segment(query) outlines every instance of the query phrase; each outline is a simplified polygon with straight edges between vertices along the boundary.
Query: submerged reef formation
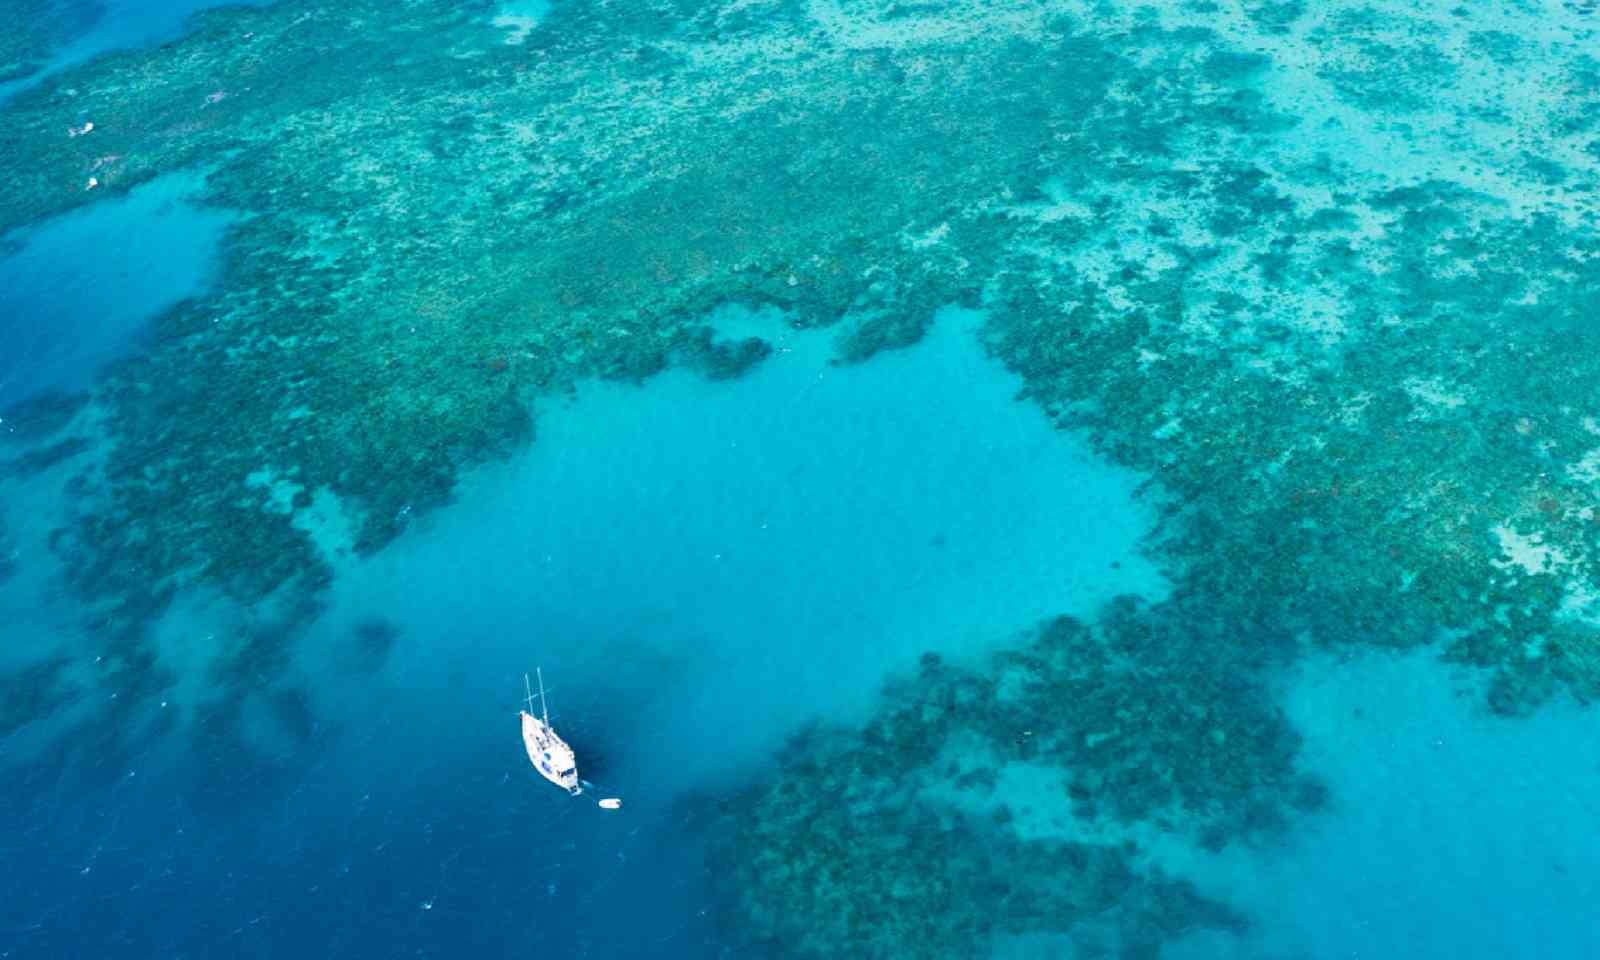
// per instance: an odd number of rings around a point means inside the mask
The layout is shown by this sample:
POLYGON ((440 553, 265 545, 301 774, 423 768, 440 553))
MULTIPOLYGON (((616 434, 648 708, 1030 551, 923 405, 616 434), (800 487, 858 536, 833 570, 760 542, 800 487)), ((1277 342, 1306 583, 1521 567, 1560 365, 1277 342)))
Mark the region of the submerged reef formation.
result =
POLYGON ((116 592, 147 581, 208 582, 250 599, 298 578, 318 583, 339 550, 373 550, 450 493, 457 469, 529 438, 528 400, 590 375, 642 378, 680 357, 729 373, 761 358, 761 348, 710 348, 695 318, 727 299, 782 306, 804 324, 839 324, 842 361, 914 341, 942 302, 987 305, 992 351, 1026 377, 1031 398, 1175 495, 1168 553, 1179 578, 1197 555, 1218 599, 1246 619, 1277 618, 1317 639, 1413 644, 1450 636, 1454 655, 1501 670, 1496 705, 1515 711, 1558 689, 1600 691, 1595 609, 1595 372, 1586 360, 1597 281, 1593 200, 1600 139, 1600 64, 1573 51, 1593 27, 1558 3, 1518 6, 1489 25, 1440 6, 1180 5, 1164 8, 1017 0, 1004 4, 559 4, 536 30, 506 35, 486 5, 302 6, 212 12, 181 42, 101 59, 21 96, 0 120, 1 230, 21 225, 178 168, 207 166, 211 201, 249 214, 229 235, 220 288, 163 316, 151 348, 121 366, 100 390, 117 444, 61 548, 86 588, 116 592), (322 519, 337 513, 354 536, 335 543, 322 519), (79 116, 97 122, 92 135, 64 136, 79 116))
MULTIPOLYGON (((766 344, 714 342, 699 318, 728 300, 781 307, 803 325, 837 325, 841 363, 916 341, 940 304, 983 306, 987 349, 1026 380, 1025 396, 1119 462, 1147 472, 1165 507, 1151 550, 1165 561, 1174 598, 1149 611, 1119 607, 1097 625, 1059 623, 981 669, 934 665, 866 730, 799 743, 733 850, 759 870, 739 922, 811 952, 958 954, 962 937, 1056 931, 1112 896, 1131 905, 1127 930, 1168 930, 1167 915, 1227 924, 1227 913, 1084 828, 1161 828, 1214 848, 1316 804, 1320 791, 1294 774, 1294 739, 1263 693, 1266 668, 1309 644, 1431 644, 1493 672, 1491 706, 1512 715, 1555 695, 1600 695, 1600 332, 1590 320, 1600 305, 1600 70, 1593 19, 1579 4, 1529 0, 1484 13, 1450 3, 1054 0, 645 0, 563 0, 536 27, 499 28, 489 3, 284 3, 210 12, 181 41, 95 60, 21 94, 0 115, 0 233, 81 206, 176 169, 206 168, 210 202, 237 210, 217 288, 162 315, 147 342, 95 389, 112 448, 74 481, 75 518, 54 539, 71 578, 108 625, 126 711, 158 695, 164 682, 138 629, 179 587, 200 585, 250 602, 317 588, 345 553, 379 549, 419 513, 449 500, 458 471, 532 438, 531 405, 589 375, 638 380, 677 362, 727 377, 763 360, 766 344), (1072 814, 1061 836, 983 791, 1024 774, 1056 785, 1072 814), (1077 863, 1082 885, 1001 884, 986 848, 1028 860, 1077 863), (940 913, 953 898, 991 905, 989 927, 951 911, 936 929, 908 931, 898 901, 940 913), (946 884, 914 870, 886 898, 879 870, 953 855, 967 866, 946 884), (937 793, 963 741, 983 763, 956 767, 957 794, 937 793)), ((234 678, 280 672, 288 628, 237 638, 234 678)), ((290 740, 304 735, 304 703, 279 690, 271 706, 290 740)), ((1140 933, 1116 949, 1149 956, 1159 940, 1140 933)))
POLYGON ((68 393, 57 390, 42 390, 0 408, 0 450, 39 442, 64 430, 89 402, 89 395, 80 393, 68 393))
POLYGON ((7 533, 4 523, 0 520, 0 586, 4 585, 16 573, 19 556, 17 550, 7 533))
POLYGON ((1164 604, 1152 610, 1127 597, 1091 625, 1064 617, 1043 625, 1023 642, 971 668, 925 656, 919 672, 891 686, 879 715, 861 730, 816 730, 793 743, 774 779, 734 804, 714 871, 728 874, 738 916, 775 955, 895 957, 986 956, 994 938, 1051 934, 1119 956, 1153 955, 1163 941, 1197 926, 1241 930, 1243 918, 1169 875, 1140 847, 1147 837, 1163 843, 1174 834, 1206 849, 1283 829, 1289 813, 1319 808, 1325 791, 1293 768, 1296 738, 1258 680, 1261 664, 1284 651, 1271 637, 1213 635, 1218 626, 1164 604))
POLYGON ((9 0, 0 10, 0 83, 23 79, 38 72, 56 49, 75 37, 89 30, 104 12, 103 5, 99 0, 9 0))
MULTIPOLYGON (((129 576, 199 578, 249 597, 319 571, 328 558, 303 519, 322 492, 352 519, 355 551, 381 546, 418 512, 447 499, 458 467, 528 438, 527 399, 583 376, 646 377, 681 352, 707 356, 699 314, 726 299, 778 304, 807 324, 841 323, 844 360, 915 340, 941 302, 986 303, 993 351, 1027 377, 1031 396, 1178 495, 1188 534, 1226 519, 1228 548, 1260 554, 1212 569, 1249 570, 1275 588, 1221 591, 1296 607, 1253 612, 1388 643, 1416 643, 1453 628, 1461 655, 1508 667, 1530 694, 1547 677, 1592 689, 1566 626, 1586 617, 1590 523, 1581 341, 1595 282, 1585 190, 1594 177, 1595 67, 1550 39, 1517 41, 1518 13, 1496 34, 1439 11, 1078 7, 1075 3, 794 5, 561 4, 527 36, 497 33, 488 8, 417 3, 394 8, 278 6, 207 14, 190 37, 157 50, 111 56, 22 96, 0 122, 9 192, 0 201, 0 229, 86 203, 85 176, 112 193, 171 169, 207 164, 212 201, 252 214, 231 232, 221 288, 164 316, 153 348, 127 363, 101 388, 118 444, 66 548, 84 583, 113 590, 129 576), (1540 109, 1511 110, 1504 85, 1533 63, 1553 89, 1519 87, 1540 109), (380 21, 435 38, 427 47, 404 46, 380 21), (92 135, 64 137, 67 115, 95 118, 92 135), (1545 600, 1523 609, 1503 597, 1531 591, 1545 600), (1375 67, 1389 62, 1430 64, 1422 73, 1375 67)), ((1554 32, 1579 33, 1583 22, 1552 10, 1554 32)), ((705 359, 739 368, 761 353, 705 359)))

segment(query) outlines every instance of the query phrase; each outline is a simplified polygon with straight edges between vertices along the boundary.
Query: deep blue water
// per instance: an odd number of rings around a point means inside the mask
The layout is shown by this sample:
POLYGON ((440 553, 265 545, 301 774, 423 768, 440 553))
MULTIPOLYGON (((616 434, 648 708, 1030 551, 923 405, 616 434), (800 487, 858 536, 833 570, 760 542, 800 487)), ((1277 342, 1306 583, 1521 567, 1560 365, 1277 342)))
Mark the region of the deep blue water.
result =
MULTIPOLYGON (((207 595, 182 595, 154 629, 177 684, 163 705, 177 732, 90 794, 32 748, 51 731, 25 728, 0 743, 0 759, 31 758, 0 790, 0 957, 718 957, 696 814, 764 768, 785 738, 816 719, 850 723, 868 715, 880 683, 931 649, 955 659, 979 656, 1046 615, 1091 612, 1119 592, 1160 597, 1168 586, 1138 550, 1154 512, 1135 492, 1143 478, 1094 458, 1081 438, 1054 428, 978 343, 979 312, 946 308, 922 343, 851 367, 830 366, 831 332, 793 332, 782 315, 728 305, 709 319, 729 336, 762 335, 781 349, 745 377, 719 382, 677 369, 635 385, 590 381, 571 400, 539 400, 539 441, 510 459, 470 471, 450 506, 418 517, 393 546, 354 560, 337 504, 320 498, 310 526, 337 570, 323 609, 298 641, 288 676, 309 694, 314 734, 298 746, 253 697, 237 704, 239 729, 260 756, 245 760, 195 740, 215 638, 281 615, 270 601, 250 610, 207 595), (515 727, 523 672, 543 666, 557 723, 578 750, 585 775, 626 805, 610 815, 531 779, 515 727), (377 618, 395 630, 395 646, 377 673, 347 663, 350 633, 377 618)), ((1282 706, 1305 737, 1305 765, 1328 781, 1332 804, 1285 840, 1208 855, 1158 836, 1142 837, 1145 858, 1247 908, 1257 925, 1246 937, 1199 933, 1170 949, 1178 958, 1590 958, 1600 940, 1600 733, 1591 714, 1563 702, 1515 723, 1484 715, 1472 674, 1447 672, 1426 655, 1307 660, 1281 679, 1282 706)), ((83 388, 160 307, 206 288, 227 216, 185 203, 200 181, 179 176, 22 233, 0 263, 0 401, 51 387, 83 388)), ((60 652, 86 671, 100 642, 59 583, 47 537, 64 516, 69 465, 0 486, 0 516, 20 573, 0 585, 5 667, 60 652)), ((178 7, 120 8, 117 44, 168 35, 178 7)), ((1016 956, 1072 956, 1061 943, 1018 944, 1016 956)))

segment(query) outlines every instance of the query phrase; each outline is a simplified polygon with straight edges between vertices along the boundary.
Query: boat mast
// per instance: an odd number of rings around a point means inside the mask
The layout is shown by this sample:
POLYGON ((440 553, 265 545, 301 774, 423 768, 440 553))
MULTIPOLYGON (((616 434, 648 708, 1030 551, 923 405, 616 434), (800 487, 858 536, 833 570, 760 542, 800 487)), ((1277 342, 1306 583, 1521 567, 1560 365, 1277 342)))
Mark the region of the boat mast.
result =
POLYGON ((542 668, 536 668, 536 672, 540 683, 540 702, 543 713, 543 717, 546 728, 549 728, 549 724, 548 711, 542 679, 542 668))

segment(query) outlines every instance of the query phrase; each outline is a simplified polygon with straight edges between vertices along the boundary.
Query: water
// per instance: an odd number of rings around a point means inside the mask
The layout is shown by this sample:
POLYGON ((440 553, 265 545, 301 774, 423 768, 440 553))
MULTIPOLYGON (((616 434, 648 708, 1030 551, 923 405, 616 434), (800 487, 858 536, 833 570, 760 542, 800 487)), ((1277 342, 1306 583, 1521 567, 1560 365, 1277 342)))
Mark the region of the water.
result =
POLYGON ((180 37, 186 23, 199 12, 223 5, 263 5, 271 0, 231 0, 227 4, 214 0, 101 0, 76 20, 84 27, 74 37, 53 51, 49 59, 36 71, 20 79, 0 84, 0 103, 66 69, 112 51, 142 47, 180 37))
POLYGON ((520 45, 524 43, 531 32, 550 11, 550 3, 546 0, 519 0, 519 2, 504 3, 498 8, 492 21, 493 25, 505 31, 505 44, 510 45, 520 45))
POLYGON ((1260 926, 1243 944, 1204 939, 1172 954, 1179 958, 1218 956, 1332 958, 1393 955, 1397 951, 1454 957, 1583 956, 1600 935, 1600 920, 1583 906, 1600 888, 1600 841, 1586 827, 1600 811, 1600 737, 1588 712, 1564 703, 1525 723, 1489 716, 1477 703, 1478 681, 1468 674, 1441 672, 1429 656, 1371 654, 1346 663, 1316 661, 1286 680, 1286 706, 1307 739, 1308 760, 1329 782, 1336 807, 1291 841, 1200 865, 1178 853, 1208 884, 1238 892, 1252 907, 1260 926))
POLYGON ((437 670, 429 637, 448 632, 473 637, 471 696, 500 701, 532 655, 559 681, 574 724, 604 723, 607 742, 652 744, 635 758, 640 783, 714 784, 772 751, 785 734, 820 716, 860 721, 886 673, 910 668, 929 649, 963 656, 1057 611, 1088 611, 1118 592, 1159 593, 1159 577, 1133 551, 1150 520, 1131 498, 1136 478, 1096 464, 1079 445, 1012 397, 1017 383, 976 347, 971 312, 946 311, 926 344, 862 368, 831 368, 828 334, 789 335, 775 316, 761 326, 790 346, 756 374, 734 381, 709 381, 687 372, 666 373, 643 390, 614 384, 588 384, 570 408, 549 413, 527 457, 474 474, 454 507, 425 521, 397 547, 344 573, 329 618, 342 626, 376 614, 397 623, 406 637, 396 664, 402 683, 422 682, 437 670), (628 673, 629 715, 597 718, 620 672, 628 673), (1066 560, 1050 548, 1072 541, 1066 560))
MULTIPOLYGON (((252 135, 285 118, 282 134, 7 234, 0 264, 0 957, 788 957, 799 937, 750 942, 762 914, 824 915, 848 904, 861 938, 825 946, 841 958, 889 930, 917 954, 917 930, 963 911, 992 922, 939 956, 1086 959, 1589 958, 1600 938, 1600 734, 1586 686, 1585 556, 1594 513, 1584 351, 1571 350, 1558 400, 1495 378, 1485 344, 1513 340, 1531 364, 1533 331, 1585 260, 1520 265, 1522 286, 1492 272, 1533 249, 1587 248, 1592 172, 1573 145, 1576 107, 1546 150, 1571 168, 1530 188, 1524 164, 1476 126, 1522 123, 1553 108, 1522 88, 1505 111, 1432 105, 1411 121, 1369 90, 1425 72, 1395 52, 1457 27, 1447 9, 1216 10, 1220 40, 1271 54, 1190 151, 1153 146, 1143 122, 1208 124, 1206 97, 1026 142, 1017 165, 964 105, 1087 64, 1134 80, 1106 100, 1232 83, 1226 61, 1173 55, 1152 25, 1199 28, 1208 11, 1166 3, 1146 10, 817 4, 801 15, 741 2, 685 18, 604 9, 600 68, 550 95, 582 115, 518 115, 513 90, 547 81, 548 35, 588 8, 578 1, 300 12, 248 55, 281 87, 266 85, 252 135), (241 527, 281 520, 313 543, 328 577, 246 604, 197 573, 144 610, 72 582, 74 531, 86 516, 135 533, 109 540, 120 568, 157 569, 139 546, 176 530, 172 517, 118 513, 102 476, 119 469, 183 488, 159 458, 129 465, 113 457, 128 423, 159 433, 183 393, 157 376, 102 392, 107 364, 172 348, 141 336, 162 310, 228 292, 246 302, 266 275, 295 333, 195 351, 213 365, 283 348, 283 365, 255 381, 217 378, 283 399, 269 423, 353 412, 340 427, 355 433, 385 417, 415 448, 395 451, 397 468, 446 444, 430 432, 429 412, 472 403, 485 375, 534 413, 533 440, 480 463, 462 457, 446 504, 404 504, 386 544, 354 550, 364 507, 331 487, 304 484, 241 401, 209 449, 226 455, 215 474, 241 527), (1071 678, 1115 674, 1087 740, 1111 745, 1104 769, 1027 752, 1054 731, 982 717, 935 747, 957 773, 866 750, 876 765, 814 770, 851 822, 909 805, 955 824, 950 833, 866 838, 815 822, 765 822, 809 896, 759 904, 722 845, 806 757, 838 757, 813 744, 872 742, 892 682, 935 730, 965 721, 902 683, 929 653, 973 672, 975 690, 1039 623, 1064 614, 1096 624, 1111 600, 1181 612, 1179 667, 1136 645, 1098 651, 1059 668, 1071 678), (1127 876, 1173 878, 1232 913, 1045 912, 1021 893, 1031 867, 987 863, 1001 879, 980 893, 919 900, 914 881, 971 868, 962 838, 1063 842, 1113 852, 1127 876), (1140 714, 1158 715, 1242 804, 1269 796, 1213 711, 1259 706, 1288 730, 1279 748, 1321 800, 1263 812, 1220 842, 1197 826, 1207 815, 1170 806, 1119 819, 1105 812, 1180 768, 1139 740, 1140 714), (511 382, 505 359, 580 355, 706 323, 725 344, 759 337, 772 353, 737 376, 714 378, 673 356, 645 377, 511 382), (1205 179, 1246 181, 1258 162, 1306 206, 1427 183, 1438 194, 1413 211, 1374 202, 1328 243, 1254 193, 1219 214, 1205 179), (574 801, 532 776, 516 732, 524 674, 541 667, 555 723, 596 789, 574 801), (1376 595, 1432 635, 1455 597, 1501 631, 1476 666, 1442 660, 1447 640, 1397 648, 1360 601, 1376 595), (406 84, 386 87, 320 50, 273 74, 274 45, 310 21, 332 48, 347 18, 364 43, 393 44, 406 84), (1502 292, 1463 304, 1433 277, 1425 297, 1388 302, 1383 283, 1422 274, 1390 233, 1445 222, 1420 248, 1431 258, 1491 252, 1440 269, 1502 292), (928 328, 856 365, 835 362, 840 330, 909 299, 928 328), (1258 595, 1298 584, 1350 600, 1348 635, 1314 635, 1258 595), (1075 46, 1049 47, 1048 70, 977 70, 981 83, 945 63, 1088 30, 1075 46), (849 286, 856 317, 824 330, 795 322, 808 304, 802 283, 849 286), (411 398, 388 392, 401 330, 441 356, 411 398), (230 199, 273 222, 279 250, 229 249, 230 199), (1248 129, 1252 107, 1312 92, 1316 121, 1248 129), (1470 337, 1470 370, 1422 368, 1458 355, 1457 330, 1427 327, 1418 299, 1483 335, 1470 337), (1480 194, 1456 196, 1431 181, 1467 144, 1480 194), (1529 211, 1564 244, 1473 231, 1529 211), (579 261, 602 282, 543 298, 536 280, 579 261), (1261 337, 1236 332, 1264 316, 1315 321, 1314 336, 1261 337), (857 192, 828 231, 810 184, 857 192), (299 404, 304 382, 333 382, 348 410, 299 404), (24 404, 75 391, 55 431, 24 404), (724 84, 679 95, 665 77, 709 69, 724 84), (1502 481, 1451 472, 1486 429, 1490 453, 1471 461, 1502 481), (737 96, 737 82, 801 57, 757 96, 737 96), (919 140, 875 135, 910 103, 919 140), (1531 547, 1519 559, 1484 550, 1493 529, 1531 547), (1030 313, 1018 286, 1083 310, 1030 313), (327 169, 298 182, 281 156, 313 157, 327 169), (743 132, 713 146, 692 141, 732 117, 743 132), (1123 177, 1143 150, 1178 165, 1123 177), (1269 254, 1312 265, 1266 282, 1269 254), (839 836, 893 851, 877 862, 840 847, 839 836), (1240 530, 1270 533, 1281 556, 1242 544, 1240 530), (1206 491, 1194 475, 1229 477, 1245 494, 1206 491), (1405 446, 1442 424, 1456 431, 1439 447, 1405 446), (1387 410, 1358 444, 1336 431, 1387 410), (1469 517, 1465 532, 1403 521, 1469 517), (656 304, 695 303, 694 315, 649 315, 656 304), (1402 165, 1373 144, 1415 143, 1402 165), (1340 183, 1325 154, 1355 156, 1340 183), (534 214, 519 196, 561 192, 534 214)), ((178 37, 202 3, 114 3, 38 77, 100 84, 93 58, 178 37)), ((1459 48, 1522 52, 1579 92, 1583 72, 1541 60, 1575 14, 1463 33, 1459 48)), ((1053 861, 1061 888, 1094 872, 1053 861)), ((1479 81, 1431 90, 1493 99, 1479 81)))
MULTIPOLYGON (((539 443, 509 462, 479 469, 464 480, 454 505, 416 522, 396 545, 363 562, 341 556, 335 515, 316 532, 340 564, 337 580, 293 670, 330 734, 315 737, 307 769, 272 787, 293 799, 268 805, 267 825, 169 807, 162 762, 128 774, 117 807, 91 816, 90 845, 59 837, 51 896, 81 903, 112 893, 87 876, 136 877, 151 902, 195 892, 215 870, 232 873, 245 890, 212 903, 242 948, 277 953, 298 942, 304 916, 360 904, 374 924, 397 925, 422 942, 461 950, 459 924, 483 930, 481 948, 498 952, 535 932, 517 927, 511 891, 555 884, 539 905, 575 919, 563 934, 539 933, 540 942, 636 955, 655 937, 705 938, 698 910, 707 906, 682 802, 732 791, 793 733, 812 721, 863 722, 886 675, 912 668, 925 651, 969 658, 1054 612, 1087 613, 1119 591, 1160 595, 1162 580, 1134 551, 1151 518, 1133 496, 1138 477, 1103 465, 1014 395, 1018 382, 981 352, 972 311, 942 311, 925 343, 859 367, 832 367, 832 334, 792 332, 781 315, 726 307, 710 319, 724 331, 767 334, 783 349, 750 375, 726 382, 670 371, 642 387, 596 382, 541 418, 539 443), (627 817, 610 817, 527 782, 514 725, 523 671, 544 666, 558 725, 582 751, 584 775, 626 799, 627 817), (379 618, 398 634, 383 671, 363 677, 338 660, 355 628, 379 618), (223 829, 247 852, 190 851, 169 836, 223 829), (610 929, 604 918, 620 903, 645 904, 627 930, 610 929), (477 882, 502 870, 516 878, 495 896, 477 882), (396 875, 382 892, 364 886, 379 872, 396 875)), ((159 629, 169 665, 182 677, 162 708, 187 717, 206 696, 194 642, 252 616, 221 602, 182 604, 159 629)), ((128 917, 105 925, 106 941, 153 942, 137 898, 126 898, 128 917)), ((281 734, 265 719, 244 736, 265 745, 281 734)), ((66 934, 47 923, 27 941, 41 947, 66 934)))
POLYGON ((119 355, 153 315, 184 298, 202 292, 214 276, 216 247, 231 218, 228 213, 188 202, 203 187, 204 177, 189 171, 158 178, 100 207, 71 214, 4 239, 12 252, 0 260, 0 336, 8 347, 0 357, 0 402, 9 405, 48 387, 71 392, 85 388, 105 362, 119 355))

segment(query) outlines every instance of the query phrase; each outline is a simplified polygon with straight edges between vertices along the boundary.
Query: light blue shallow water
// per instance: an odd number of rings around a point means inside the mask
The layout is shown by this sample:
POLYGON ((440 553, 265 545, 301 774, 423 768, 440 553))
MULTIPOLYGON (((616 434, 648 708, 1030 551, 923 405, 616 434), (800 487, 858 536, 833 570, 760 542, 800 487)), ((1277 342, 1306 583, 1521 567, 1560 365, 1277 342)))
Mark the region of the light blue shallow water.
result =
POLYGON ((1371 652, 1344 662, 1314 659, 1284 679, 1284 707, 1305 738, 1305 763, 1331 787, 1332 807, 1281 842, 1195 863, 1191 855, 1157 847, 1210 889, 1226 890, 1254 916, 1257 929, 1243 942, 1206 935, 1171 951, 1173 960, 1236 956, 1259 960, 1288 956, 1319 960, 1406 956, 1467 958, 1556 957, 1574 960, 1592 955, 1600 937, 1600 916, 1587 907, 1600 892, 1600 834, 1589 827, 1600 814, 1600 733, 1591 713, 1571 703, 1556 704, 1532 718, 1511 720, 1490 715, 1481 707, 1481 677, 1441 668, 1432 652, 1398 656, 1371 652))
POLYGON ((471 663, 487 699, 535 657, 567 688, 602 709, 618 670, 636 671, 635 714, 614 731, 624 743, 659 735, 672 743, 647 771, 691 785, 735 770, 768 752, 777 739, 817 715, 861 718, 887 671, 908 668, 929 648, 957 655, 984 649, 1055 611, 1088 611, 1118 592, 1160 592, 1157 576, 1133 551, 1150 518, 1131 498, 1137 477, 1095 463, 1075 439, 1055 431, 1035 408, 1012 399, 1018 382, 983 356, 974 336, 975 313, 946 310, 926 343, 861 367, 831 367, 829 334, 790 335, 776 315, 749 317, 730 309, 714 320, 764 332, 788 347, 745 379, 711 382, 686 372, 667 372, 644 388, 592 383, 570 407, 542 418, 539 441, 524 458, 477 472, 460 490, 460 504, 420 522, 397 547, 343 573, 333 616, 381 614, 400 623, 416 623, 417 660, 401 666, 405 681, 434 674, 429 632, 471 636, 471 663))

